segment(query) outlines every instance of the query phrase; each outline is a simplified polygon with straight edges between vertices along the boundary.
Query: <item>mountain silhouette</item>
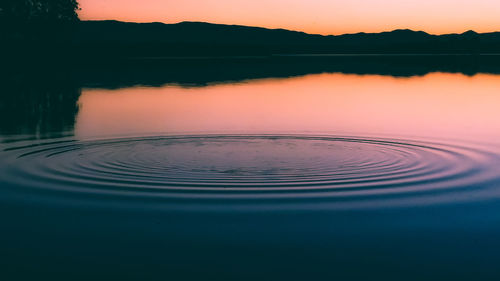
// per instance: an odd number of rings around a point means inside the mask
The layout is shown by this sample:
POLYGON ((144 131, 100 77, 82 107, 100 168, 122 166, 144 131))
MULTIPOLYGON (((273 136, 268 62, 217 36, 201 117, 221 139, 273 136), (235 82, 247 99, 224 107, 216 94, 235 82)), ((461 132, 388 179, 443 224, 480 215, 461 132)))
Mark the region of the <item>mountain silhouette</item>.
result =
POLYGON ((421 31, 415 31, 403 29, 379 33, 363 33, 325 36, 281 29, 270 29, 246 26, 214 24, 199 22, 183 22, 175 24, 151 23, 133 23, 113 21, 82 21, 75 37, 75 46, 92 55, 101 54, 105 56, 146 57, 219 56, 256 55, 325 54, 485 54, 500 53, 500 32, 478 34, 472 30, 461 34, 434 35, 421 31))

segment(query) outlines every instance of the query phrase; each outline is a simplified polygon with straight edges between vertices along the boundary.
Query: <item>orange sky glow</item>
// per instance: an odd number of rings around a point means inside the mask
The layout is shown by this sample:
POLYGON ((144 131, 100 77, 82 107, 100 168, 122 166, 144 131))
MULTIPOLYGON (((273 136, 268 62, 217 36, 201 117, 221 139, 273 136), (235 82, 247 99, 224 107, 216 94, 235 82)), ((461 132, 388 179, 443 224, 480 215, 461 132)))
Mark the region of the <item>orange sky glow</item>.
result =
POLYGON ((83 20, 96 20, 111 19, 125 21, 174 23, 184 21, 200 21, 216 23, 258 26, 270 28, 282 28, 322 34, 337 34, 363 32, 378 32, 404 28, 426 31, 433 34, 460 33, 471 29, 480 32, 490 32, 500 30, 500 1, 496 0, 311 0, 149 0, 80 0, 81 8, 80 15, 83 20))

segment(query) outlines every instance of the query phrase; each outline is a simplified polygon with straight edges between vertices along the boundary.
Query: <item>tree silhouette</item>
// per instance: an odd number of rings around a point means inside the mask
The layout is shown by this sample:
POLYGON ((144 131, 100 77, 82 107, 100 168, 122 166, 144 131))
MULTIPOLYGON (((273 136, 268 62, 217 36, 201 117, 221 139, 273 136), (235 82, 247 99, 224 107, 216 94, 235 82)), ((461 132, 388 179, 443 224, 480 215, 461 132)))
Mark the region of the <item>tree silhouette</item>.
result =
POLYGON ((79 8, 78 0, 0 0, 0 19, 1 31, 10 38, 27 39, 42 39, 58 37, 62 35, 68 34, 79 20, 77 12, 79 8))

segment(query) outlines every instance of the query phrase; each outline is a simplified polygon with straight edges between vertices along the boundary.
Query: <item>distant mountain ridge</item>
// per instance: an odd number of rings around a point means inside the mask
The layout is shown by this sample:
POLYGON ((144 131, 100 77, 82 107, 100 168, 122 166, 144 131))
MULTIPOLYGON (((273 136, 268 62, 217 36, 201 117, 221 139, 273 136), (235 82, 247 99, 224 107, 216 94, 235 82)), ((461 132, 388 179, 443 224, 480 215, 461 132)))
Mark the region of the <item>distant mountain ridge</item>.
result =
MULTIPOLYGON (((289 30, 280 28, 272 29, 268 28, 239 25, 216 24, 205 22, 187 21, 171 24, 167 24, 159 22, 144 23, 124 22, 113 20, 94 21, 90 20, 81 22, 85 28, 92 26, 117 28, 118 27, 126 27, 131 29, 148 28, 151 30, 157 29, 155 30, 163 29, 163 31, 172 31, 176 29, 184 31, 200 30, 204 28, 211 29, 211 31, 231 31, 246 32, 251 31, 278 32, 283 34, 287 33, 292 34, 310 36, 319 38, 324 37, 330 38, 335 37, 339 38, 344 37, 365 36, 376 35, 399 34, 408 35, 413 34, 417 34, 421 36, 435 36, 433 37, 464 35, 474 36, 479 34, 472 30, 469 30, 463 33, 455 33, 440 35, 433 35, 423 31, 414 31, 410 29, 398 29, 376 33, 368 33, 364 32, 354 33, 348 33, 340 35, 326 35, 312 34, 300 31, 289 30)), ((482 33, 485 34, 499 34, 500 32, 492 32, 490 33, 482 33)))
POLYGON ((136 23, 113 21, 82 21, 79 35, 81 40, 99 40, 133 42, 142 42, 209 43, 255 43, 255 40, 266 40, 266 44, 289 42, 296 42, 296 40, 304 40, 319 39, 324 36, 319 35, 311 35, 303 32, 291 31, 283 29, 268 29, 259 27, 255 27, 235 25, 214 24, 201 22, 183 22, 175 24, 151 23, 136 23))
POLYGON ((96 52, 107 52, 108 54, 130 56, 192 56, 215 55, 260 55, 283 54, 482 54, 500 53, 500 32, 486 33, 481 34, 471 31, 460 34, 432 35, 422 31, 414 31, 406 29, 400 29, 388 32, 374 33, 362 33, 324 36, 282 29, 271 29, 247 26, 215 24, 200 22, 183 22, 175 24, 151 23, 136 23, 113 21, 82 21, 75 42, 79 45, 96 52))

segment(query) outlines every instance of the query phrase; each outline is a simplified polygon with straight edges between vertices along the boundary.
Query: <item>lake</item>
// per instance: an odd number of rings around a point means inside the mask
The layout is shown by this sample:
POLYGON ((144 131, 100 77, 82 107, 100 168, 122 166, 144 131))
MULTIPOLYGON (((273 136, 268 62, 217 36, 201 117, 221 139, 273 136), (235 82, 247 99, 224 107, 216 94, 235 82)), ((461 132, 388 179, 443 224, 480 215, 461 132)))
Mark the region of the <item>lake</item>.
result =
POLYGON ((0 201, 2 228, 0 243, 6 272, 18 276, 68 276, 72 279, 119 278, 162 279, 294 279, 298 280, 339 278, 432 279, 479 280, 499 277, 500 239, 500 75, 484 73, 465 74, 432 71, 417 75, 399 75, 318 71, 318 73, 261 77, 231 76, 227 79, 210 79, 201 82, 158 76, 154 84, 122 74, 118 83, 106 83, 100 78, 82 82, 67 76, 34 78, 18 77, 3 83, 0 118, 0 201))

